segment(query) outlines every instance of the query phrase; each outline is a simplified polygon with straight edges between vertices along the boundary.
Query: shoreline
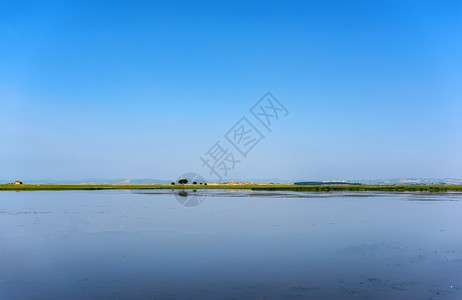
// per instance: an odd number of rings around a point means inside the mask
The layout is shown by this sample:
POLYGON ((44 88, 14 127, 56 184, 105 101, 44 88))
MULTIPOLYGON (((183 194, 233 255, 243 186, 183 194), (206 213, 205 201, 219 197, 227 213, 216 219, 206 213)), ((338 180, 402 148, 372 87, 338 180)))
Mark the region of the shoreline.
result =
POLYGON ((94 190, 160 190, 158 189, 191 190, 220 189, 228 190, 239 189, 270 191, 311 191, 316 192, 339 191, 376 191, 403 192, 407 191, 412 192, 450 192, 448 191, 462 192, 462 186, 432 185, 305 185, 278 184, 234 185, 221 184, 205 185, 148 185, 89 185, 67 184, 60 185, 48 184, 24 184, 20 185, 8 184, 0 184, 0 191, 65 191, 94 190))

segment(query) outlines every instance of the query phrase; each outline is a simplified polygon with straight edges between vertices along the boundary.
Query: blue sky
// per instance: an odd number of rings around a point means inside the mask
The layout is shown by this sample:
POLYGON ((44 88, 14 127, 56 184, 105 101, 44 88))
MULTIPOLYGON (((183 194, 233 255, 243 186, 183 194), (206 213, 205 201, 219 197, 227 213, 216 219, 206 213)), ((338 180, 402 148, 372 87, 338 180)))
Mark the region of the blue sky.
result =
POLYGON ((278 178, 291 180, 344 179, 414 177, 462 177, 461 107, 462 103, 462 3, 457 1, 278 1, 81 1, 1 1, 0 21, 0 178, 7 180, 53 178, 58 179, 101 178, 175 178, 185 172, 193 171, 208 175, 199 158, 243 116, 249 116, 249 108, 270 90, 290 112, 288 116, 278 121, 274 128, 227 176, 233 178, 278 178))

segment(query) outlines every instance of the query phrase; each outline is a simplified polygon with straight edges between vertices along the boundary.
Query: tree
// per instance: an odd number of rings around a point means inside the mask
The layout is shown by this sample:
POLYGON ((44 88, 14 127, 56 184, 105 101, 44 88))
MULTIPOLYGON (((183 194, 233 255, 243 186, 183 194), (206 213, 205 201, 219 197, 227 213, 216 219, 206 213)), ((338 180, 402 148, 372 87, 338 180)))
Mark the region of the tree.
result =
POLYGON ((171 182, 171 185, 175 185, 175 182, 171 182))
POLYGON ((184 184, 183 185, 188 183, 188 180, 186 179, 182 179, 178 180, 179 185, 180 184, 184 184))
POLYGON ((198 183, 194 181, 192 184, 195 185, 198 183))

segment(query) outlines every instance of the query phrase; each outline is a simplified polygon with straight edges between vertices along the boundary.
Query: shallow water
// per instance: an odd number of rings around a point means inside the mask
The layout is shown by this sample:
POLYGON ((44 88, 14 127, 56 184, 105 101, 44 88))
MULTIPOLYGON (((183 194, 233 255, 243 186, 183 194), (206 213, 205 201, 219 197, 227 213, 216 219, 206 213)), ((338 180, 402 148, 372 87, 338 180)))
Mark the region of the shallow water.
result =
POLYGON ((54 192, 0 192, 0 300, 33 299, 410 299, 462 299, 462 193, 392 193, 370 192, 313 193, 230 191, 199 191, 180 196, 166 191, 76 191, 54 192), (199 194, 200 202, 184 201, 192 194, 199 194))

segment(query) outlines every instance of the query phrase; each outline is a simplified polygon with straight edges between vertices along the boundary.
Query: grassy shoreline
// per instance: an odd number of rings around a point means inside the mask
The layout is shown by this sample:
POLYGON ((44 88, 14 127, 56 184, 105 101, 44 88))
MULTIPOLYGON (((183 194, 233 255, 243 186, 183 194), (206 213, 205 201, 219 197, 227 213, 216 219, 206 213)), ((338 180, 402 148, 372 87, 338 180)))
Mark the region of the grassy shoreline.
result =
POLYGON ((414 192, 447 192, 451 191, 462 192, 462 186, 430 185, 360 185, 356 186, 342 185, 305 186, 285 184, 251 185, 184 185, 119 185, 75 185, 71 184, 63 185, 30 185, 26 184, 22 185, 0 184, 0 191, 74 191, 83 190, 124 190, 157 189, 230 189, 228 190, 244 189, 268 191, 312 191, 316 192, 337 191, 378 191, 403 192, 407 191, 414 192))

